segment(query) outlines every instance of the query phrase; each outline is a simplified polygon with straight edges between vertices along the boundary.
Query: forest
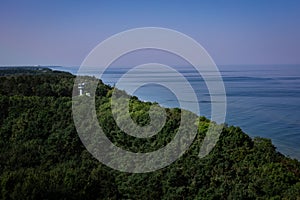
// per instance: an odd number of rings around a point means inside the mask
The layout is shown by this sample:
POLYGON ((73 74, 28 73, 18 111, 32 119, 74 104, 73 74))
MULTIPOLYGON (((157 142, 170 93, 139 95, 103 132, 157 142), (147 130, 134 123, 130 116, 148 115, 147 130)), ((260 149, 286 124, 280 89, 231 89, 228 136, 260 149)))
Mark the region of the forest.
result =
MULTIPOLYGON (((110 168, 100 162, 90 154, 82 143, 77 133, 72 116, 72 98, 75 76, 69 73, 56 71, 46 68, 2 68, 0 74, 0 199, 7 199, 300 199, 300 161, 292 159, 278 152, 270 139, 262 138, 251 138, 237 126, 225 125, 216 145, 208 155, 200 159, 198 155, 201 144, 211 121, 203 116, 199 117, 198 134, 187 152, 172 164, 162 169, 147 173, 131 173, 121 172, 110 168)), ((180 123, 180 116, 181 110, 177 108, 165 108, 167 115, 165 125, 157 135, 146 139, 138 138, 125 134, 117 125, 112 115, 110 101, 114 87, 103 84, 100 79, 95 94, 95 102, 98 121, 108 138, 116 145, 133 152, 149 152, 161 148, 172 140, 180 123)), ((149 123, 150 119, 148 114, 150 106, 154 103, 140 101, 137 97, 130 97, 130 113, 133 120, 141 126, 149 123)))

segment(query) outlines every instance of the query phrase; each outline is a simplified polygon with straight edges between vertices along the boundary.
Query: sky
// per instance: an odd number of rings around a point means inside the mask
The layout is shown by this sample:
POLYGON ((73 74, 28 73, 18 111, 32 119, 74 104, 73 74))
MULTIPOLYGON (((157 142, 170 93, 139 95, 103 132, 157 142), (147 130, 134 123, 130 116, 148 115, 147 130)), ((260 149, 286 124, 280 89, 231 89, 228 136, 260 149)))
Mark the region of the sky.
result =
MULTIPOLYGON (((102 41, 115 34, 129 29, 141 27, 162 27, 177 30, 193 38, 204 47, 216 63, 220 65, 235 64, 300 64, 300 1, 296 0, 213 0, 153 0, 149 1, 133 0, 82 1, 52 0, 0 0, 0 65, 48 65, 79 66, 91 50, 102 41)), ((138 58, 131 58, 126 61, 130 65, 130 59, 140 59, 138 58)))

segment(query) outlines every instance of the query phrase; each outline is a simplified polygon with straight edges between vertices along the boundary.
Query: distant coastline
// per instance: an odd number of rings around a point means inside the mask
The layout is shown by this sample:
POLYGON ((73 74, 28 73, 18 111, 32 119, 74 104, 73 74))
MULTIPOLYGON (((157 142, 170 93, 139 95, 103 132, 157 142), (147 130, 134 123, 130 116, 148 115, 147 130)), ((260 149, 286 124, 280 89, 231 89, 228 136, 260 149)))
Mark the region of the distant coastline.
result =
MULTIPOLYGON (((260 65, 248 67, 232 66, 227 66, 220 67, 227 93, 227 100, 228 108, 227 112, 226 123, 239 126, 249 135, 253 137, 259 136, 263 137, 270 138, 279 151, 294 158, 300 159, 300 126, 299 122, 300 110, 300 87, 300 65, 285 65, 273 67, 270 65, 260 65)), ((178 107, 176 97, 165 89, 154 85, 149 85, 142 88, 136 92, 135 96, 144 101, 157 102, 165 107, 178 107)), ((210 112, 210 98, 207 92, 205 92, 205 86, 204 82, 189 70, 182 70, 181 72, 186 75, 199 93, 200 115, 209 118, 210 112)), ((114 69, 108 72, 102 79, 105 84, 113 85, 127 68, 123 68, 122 70, 114 69)), ((75 76, 79 67, 50 66, 49 68, 54 71, 68 72, 75 76)), ((86 75, 92 75, 94 72, 86 72, 86 75)), ((135 81, 139 83, 138 77, 135 81)), ((46 66, 39 66, 45 68, 46 66)))

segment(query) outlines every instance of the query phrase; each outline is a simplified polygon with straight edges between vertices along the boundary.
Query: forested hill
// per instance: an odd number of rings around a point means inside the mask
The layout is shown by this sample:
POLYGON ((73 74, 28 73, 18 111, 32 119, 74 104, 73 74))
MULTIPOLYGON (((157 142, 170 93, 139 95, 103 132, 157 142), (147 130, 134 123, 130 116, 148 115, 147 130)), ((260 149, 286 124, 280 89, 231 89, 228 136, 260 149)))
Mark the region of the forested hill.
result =
POLYGON ((71 75, 70 73, 66 72, 59 71, 55 70, 51 70, 50 68, 38 66, 34 67, 26 66, 22 67, 0 67, 0 76, 17 75, 40 75, 44 74, 49 75, 55 75, 60 74, 62 73, 66 75, 67 74, 71 75))
MULTIPOLYGON (((231 126, 225 126, 218 142, 210 154, 201 159, 197 156, 210 121, 201 116, 197 136, 190 148, 182 157, 166 168, 153 172, 141 174, 135 174, 120 172, 109 168, 93 158, 83 145, 77 134, 72 117, 72 95, 74 76, 68 73, 60 73, 45 69, 45 73, 36 73, 37 71, 22 73, 16 72, 12 73, 11 69, 0 69, 0 86, 0 199, 7 199, 300 199, 300 165, 299 161, 288 158, 277 152, 269 139, 259 138, 252 139, 239 128, 231 126)), ((167 117, 165 126, 156 136, 148 139, 135 138, 127 135, 118 128, 112 116, 110 107, 111 87, 100 82, 96 91, 96 108, 98 119, 105 133, 116 145, 135 152, 152 151, 166 145, 173 138, 180 123, 180 109, 166 109, 167 117)), ((130 102, 130 108, 131 116, 136 123, 143 125, 148 124, 150 119, 148 113, 151 103, 144 103, 133 97, 130 102)))

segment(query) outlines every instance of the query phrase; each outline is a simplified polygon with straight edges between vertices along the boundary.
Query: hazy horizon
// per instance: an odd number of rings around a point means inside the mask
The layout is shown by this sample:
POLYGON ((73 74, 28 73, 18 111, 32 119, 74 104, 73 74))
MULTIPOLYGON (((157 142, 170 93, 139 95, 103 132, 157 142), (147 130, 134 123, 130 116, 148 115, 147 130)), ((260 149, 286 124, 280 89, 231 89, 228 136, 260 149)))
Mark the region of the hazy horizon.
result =
MULTIPOLYGON (((285 1, 242 1, 232 0, 224 2, 218 1, 211 2, 207 1, 154 1, 142 2, 134 0, 129 2, 115 1, 91 1, 87 2, 81 1, 43 1, 31 0, 25 1, 11 0, 5 0, 1 2, 0 13, 0 61, 0 66, 13 65, 48 65, 79 66, 90 51, 103 40, 115 34, 129 29, 141 27, 162 27, 177 30, 193 38, 207 50, 217 65, 246 64, 300 64, 300 2, 295 0, 285 1)), ((131 65, 133 59, 144 59, 144 57, 133 57, 124 61, 124 65, 131 65)), ((177 61, 170 60, 170 64, 177 65, 177 61)))

